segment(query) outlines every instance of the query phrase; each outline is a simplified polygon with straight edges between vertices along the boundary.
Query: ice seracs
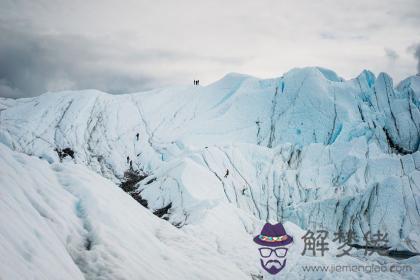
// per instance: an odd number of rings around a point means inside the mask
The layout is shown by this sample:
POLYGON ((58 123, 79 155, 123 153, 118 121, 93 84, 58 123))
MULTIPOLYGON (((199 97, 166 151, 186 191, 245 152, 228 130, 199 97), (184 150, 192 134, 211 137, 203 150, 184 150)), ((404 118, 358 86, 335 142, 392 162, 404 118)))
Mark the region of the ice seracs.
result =
MULTIPOLYGON (((220 253, 234 260, 241 244, 256 231, 259 223, 267 220, 291 222, 304 229, 354 230, 360 239, 367 231, 387 231, 392 249, 419 251, 420 205, 420 76, 411 76, 395 86, 388 74, 380 73, 377 77, 366 69, 356 78, 346 81, 330 70, 317 67, 291 69, 280 78, 262 79, 240 74, 228 74, 221 80, 207 86, 184 86, 123 95, 111 95, 95 90, 48 93, 37 97, 17 100, 0 99, 0 142, 14 150, 41 158, 52 164, 60 163, 60 159, 55 150, 68 148, 74 151, 74 158, 64 157, 63 162, 82 164, 118 185, 123 181, 126 170, 140 171, 147 176, 130 188, 130 193, 154 212, 182 230, 197 235, 204 235, 214 243, 220 253), (218 231, 210 232, 213 227, 230 231, 242 241, 236 245, 218 231), (238 225, 229 230, 228 224, 238 225)), ((251 260, 242 261, 235 262, 246 275, 256 271, 247 270, 251 260)))

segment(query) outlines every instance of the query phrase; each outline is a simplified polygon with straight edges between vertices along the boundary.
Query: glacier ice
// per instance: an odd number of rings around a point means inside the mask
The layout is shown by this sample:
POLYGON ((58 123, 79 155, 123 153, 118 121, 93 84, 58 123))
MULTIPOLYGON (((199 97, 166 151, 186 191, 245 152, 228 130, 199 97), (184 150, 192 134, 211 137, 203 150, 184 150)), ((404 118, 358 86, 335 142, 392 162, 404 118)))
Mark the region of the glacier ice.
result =
POLYGON ((395 86, 387 74, 381 73, 376 77, 372 72, 365 70, 356 78, 346 81, 330 70, 317 67, 293 69, 279 78, 261 80, 254 77, 233 73, 227 75, 219 81, 204 87, 183 86, 122 95, 111 95, 94 90, 47 93, 38 97, 15 100, 0 98, 0 142, 13 150, 41 158, 54 165, 61 161, 54 149, 69 148, 75 152, 74 159, 64 158, 64 165, 75 163, 84 165, 118 185, 123 179, 124 174, 130 167, 127 156, 132 160, 133 169, 143 171, 148 177, 138 183, 136 194, 146 201, 150 212, 167 209, 165 218, 185 232, 206 236, 222 255, 235 260, 241 271, 250 274, 250 260, 244 261, 237 256, 244 253, 239 245, 232 245, 228 236, 222 234, 224 230, 244 241, 257 231, 257 227, 264 221, 287 221, 302 229, 354 230, 359 237, 370 230, 388 232, 392 249, 419 251, 420 211, 420 76, 412 76, 395 86))

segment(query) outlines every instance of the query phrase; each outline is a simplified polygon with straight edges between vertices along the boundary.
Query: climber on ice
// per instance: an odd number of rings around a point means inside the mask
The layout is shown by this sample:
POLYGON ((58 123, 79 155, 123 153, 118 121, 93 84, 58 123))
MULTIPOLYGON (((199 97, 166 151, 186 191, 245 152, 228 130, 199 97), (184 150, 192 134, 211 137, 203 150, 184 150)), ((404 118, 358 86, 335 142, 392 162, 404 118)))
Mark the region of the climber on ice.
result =
POLYGON ((139 139, 139 133, 136 134, 137 142, 139 139))
POLYGON ((224 176, 226 179, 229 174, 229 169, 228 170, 227 168, 226 173, 224 176))

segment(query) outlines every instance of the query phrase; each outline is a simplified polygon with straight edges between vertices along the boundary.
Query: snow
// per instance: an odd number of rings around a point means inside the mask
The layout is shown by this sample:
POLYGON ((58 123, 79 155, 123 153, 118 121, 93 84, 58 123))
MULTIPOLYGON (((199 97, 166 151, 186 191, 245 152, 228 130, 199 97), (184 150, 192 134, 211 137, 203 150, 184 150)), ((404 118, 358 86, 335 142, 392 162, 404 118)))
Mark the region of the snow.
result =
POLYGON ((153 215, 111 182, 80 165, 69 163, 50 165, 44 161, 11 151, 3 145, 0 145, 1 186, 0 221, 0 274, 2 279, 85 279, 164 279, 246 279, 246 275, 234 265, 229 265, 230 261, 197 237, 185 233, 153 215))
MULTIPOLYGON (((251 275, 262 275, 257 266, 258 259, 257 248, 252 240, 264 222, 228 203, 221 203, 206 209, 200 208, 204 213, 189 225, 179 229, 153 215, 111 182, 82 166, 71 163, 61 163, 49 164, 42 160, 15 152, 0 144, 1 187, 0 220, 0 270, 2 279, 251 279, 251 275)), ((305 232, 293 223, 285 222, 285 228, 295 239, 288 256, 289 264, 282 273, 283 277, 298 278, 303 276, 302 265, 332 265, 338 248, 333 247, 322 257, 301 256, 303 242, 300 238, 305 232)), ((420 268, 417 261, 412 260, 398 261, 375 254, 367 261, 363 256, 343 257, 343 265, 411 265, 414 271, 397 274, 381 273, 374 275, 389 279, 397 279, 401 276, 414 279, 420 268)), ((334 279, 334 274, 325 272, 306 272, 306 277, 313 279, 323 278, 334 279)), ((346 278, 360 277, 349 272, 338 274, 346 278)), ((267 274, 264 279, 269 279, 267 274)))
MULTIPOLYGON (((391 248, 420 252, 420 149, 420 81, 418 76, 409 77, 394 88, 392 80, 385 72, 377 76, 366 70, 354 79, 346 81, 329 69, 311 67, 292 70, 278 78, 263 80, 245 75, 233 73, 208 86, 183 86, 122 95, 112 95, 94 90, 47 93, 38 97, 14 100, 0 98, 1 204, 1 244, 12 257, 0 261, 6 279, 26 278, 35 266, 37 279, 56 279, 61 272, 69 278, 186 279, 249 279, 251 275, 260 275, 255 247, 251 241, 265 221, 283 221, 299 241, 304 230, 354 230, 359 238, 369 231, 388 232, 391 248), (150 175, 136 185, 137 193, 147 201, 147 210, 117 187, 129 168, 128 155, 135 169, 150 175), (73 150, 75 158, 66 157, 61 164, 55 148, 73 150), (168 206, 167 223, 151 213, 168 206), (4 227, 5 221, 17 220, 13 227, 4 227), (47 236, 48 243, 38 236, 47 236)), ((415 263, 417 257, 402 261, 376 255, 367 259, 357 255, 342 259, 347 264, 377 263, 415 263)), ((290 260, 299 264, 333 263, 337 259, 301 257, 297 255, 290 260)), ((303 276, 299 266, 290 266, 285 272, 291 277, 303 276)), ((304 276, 312 279, 334 277, 331 273, 309 274, 304 276)), ((419 267, 415 265, 414 272, 402 276, 413 279, 419 267)), ((380 277, 393 279, 401 276, 384 273, 380 277)), ((347 278, 357 278, 358 274, 338 274, 347 278)))

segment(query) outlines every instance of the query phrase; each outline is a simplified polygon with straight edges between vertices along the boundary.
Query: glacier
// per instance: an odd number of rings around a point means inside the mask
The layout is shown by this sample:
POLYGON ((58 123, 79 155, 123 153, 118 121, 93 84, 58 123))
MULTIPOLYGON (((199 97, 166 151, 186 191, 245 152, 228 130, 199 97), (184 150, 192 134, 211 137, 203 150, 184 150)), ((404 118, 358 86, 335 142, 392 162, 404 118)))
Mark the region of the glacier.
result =
MULTIPOLYGON (((112 95, 94 90, 51 92, 34 98, 0 99, 0 142, 5 146, 0 150, 6 170, 18 153, 25 153, 51 173, 64 168, 65 175, 50 174, 54 180, 50 185, 63 185, 63 198, 84 186, 92 198, 92 211, 102 211, 98 204, 113 199, 114 193, 102 198, 100 185, 114 186, 123 183, 129 170, 142 174, 130 192, 143 206, 121 191, 110 217, 131 200, 141 220, 146 218, 180 236, 201 236, 205 241, 196 246, 211 246, 214 266, 226 261, 236 268, 219 278, 240 279, 252 275, 259 275, 252 256, 255 249, 249 241, 265 221, 285 222, 297 235, 304 229, 336 231, 354 231, 360 239, 366 232, 388 232, 391 249, 419 252, 420 242, 420 149, 420 76, 412 76, 394 86, 391 78, 383 72, 376 76, 367 69, 354 79, 345 80, 329 69, 309 67, 291 70, 279 78, 261 79, 233 72, 209 86, 181 86, 123 95, 112 95), (91 183, 99 186, 91 190, 78 176, 107 183, 91 183), (74 152, 74 157, 59 157, 58 152, 67 148, 74 152), (76 181, 70 188, 65 180, 76 181), (71 177, 60 182, 60 176, 71 177)), ((348 258, 347 262, 393 262, 391 258, 376 256, 366 260, 360 257, 348 258)), ((85 276, 96 269, 84 255, 85 276)), ((80 221, 80 214, 61 213, 60 218, 80 221)), ((300 263, 315 263, 322 260, 295 256, 300 263)), ((185 237, 173 237, 166 240, 170 247, 182 246, 175 241, 185 237)), ((22 178, 1 182, 8 189, 22 178)), ((315 279, 333 276, 327 273, 306 275, 315 279)), ((127 258, 145 258, 137 253, 129 252, 127 258)), ((188 247, 183 247, 182 255, 191 256, 188 247)), ((302 271, 290 268, 291 278, 302 271)), ((122 279, 132 279, 138 276, 120 274, 122 279)), ((37 183, 32 191, 42 192, 42 187, 37 183)), ((139 220, 139 235, 146 231, 139 220)), ((169 276, 156 275, 155 279, 169 279, 169 276)), ((26 166, 15 167, 24 174, 26 166)), ((399 276, 384 273, 383 278, 399 276)), ((414 263, 418 256, 405 261, 414 263)), ((127 266, 128 271, 142 273, 127 266)), ((36 173, 28 175, 36 181, 36 173)), ((406 277, 415 279, 414 272, 406 277)), ((124 235, 122 224, 118 232, 124 235)), ((195 273, 185 267, 185 273, 195 273)), ((76 266, 67 271, 77 271, 76 266)), ((113 270, 106 276, 112 278, 113 270)), ((130 236, 132 243, 138 240, 130 236)))

